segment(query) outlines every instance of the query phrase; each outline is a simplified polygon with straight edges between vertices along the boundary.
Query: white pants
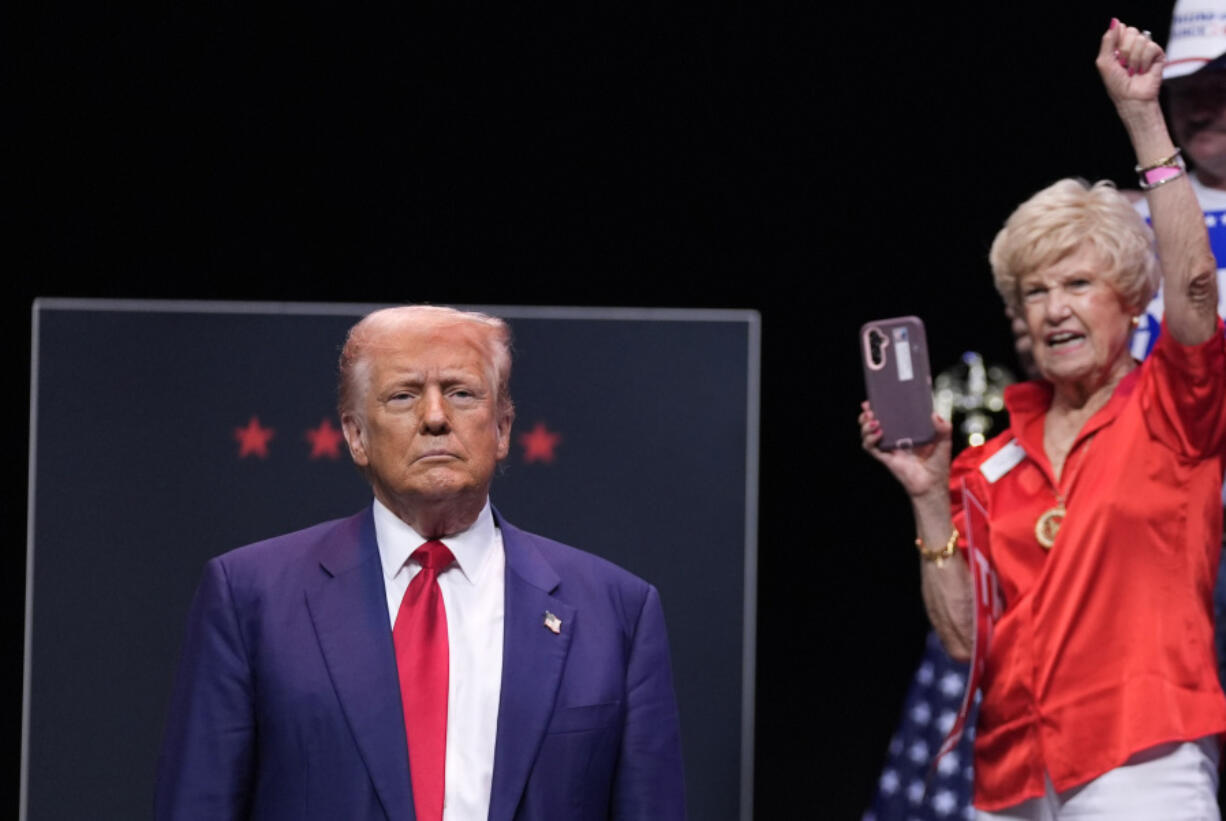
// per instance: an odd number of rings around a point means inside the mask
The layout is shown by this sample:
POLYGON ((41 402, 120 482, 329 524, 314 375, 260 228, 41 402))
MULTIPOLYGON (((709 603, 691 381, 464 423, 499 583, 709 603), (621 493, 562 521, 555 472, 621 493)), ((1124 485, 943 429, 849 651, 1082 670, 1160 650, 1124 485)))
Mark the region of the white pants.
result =
POLYGON ((1216 737, 1208 737, 1195 742, 1177 742, 1155 746, 1134 755, 1124 764, 1081 786, 1057 793, 1045 774, 1046 794, 996 812, 976 811, 976 821, 1064 821, 1068 819, 1101 819, 1105 821, 1221 821, 1217 801, 1218 775, 1218 747, 1216 737))

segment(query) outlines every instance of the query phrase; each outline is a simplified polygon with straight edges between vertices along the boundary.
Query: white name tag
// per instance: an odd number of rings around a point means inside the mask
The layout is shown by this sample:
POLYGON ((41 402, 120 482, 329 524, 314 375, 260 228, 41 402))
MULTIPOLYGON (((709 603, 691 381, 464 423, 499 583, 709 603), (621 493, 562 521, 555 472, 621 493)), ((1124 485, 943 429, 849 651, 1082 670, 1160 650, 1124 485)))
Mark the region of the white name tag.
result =
POLYGON ((911 381, 914 377, 911 352, 907 329, 903 327, 897 327, 893 331, 898 378, 900 382, 911 381))
POLYGON ((994 455, 983 462, 979 470, 989 483, 994 483, 1023 460, 1026 455, 1024 450, 1015 438, 994 455))

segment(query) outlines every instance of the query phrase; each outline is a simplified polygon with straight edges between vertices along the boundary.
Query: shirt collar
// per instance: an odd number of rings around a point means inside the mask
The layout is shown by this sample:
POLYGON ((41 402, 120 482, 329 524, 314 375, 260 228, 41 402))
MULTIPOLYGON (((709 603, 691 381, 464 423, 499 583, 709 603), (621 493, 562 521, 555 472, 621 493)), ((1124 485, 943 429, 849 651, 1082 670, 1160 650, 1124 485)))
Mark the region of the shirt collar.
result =
MULTIPOLYGON (((1044 380, 1011 384, 1005 388, 1004 399, 1013 434, 1031 454, 1045 453, 1043 446, 1043 423, 1045 415, 1050 408, 1054 392, 1052 384, 1044 380)), ((1125 375, 1116 386, 1111 397, 1084 425, 1075 438, 1074 445, 1114 420, 1135 388, 1143 366, 1137 366, 1125 375)))
MULTIPOLYGON (((373 505, 373 515, 377 542, 385 580, 390 581, 406 566, 418 566, 417 562, 410 559, 411 554, 427 540, 375 498, 373 505)), ((494 544, 495 526, 488 498, 473 524, 465 531, 439 540, 449 548, 455 557, 458 568, 467 581, 474 584, 485 566, 494 544)))

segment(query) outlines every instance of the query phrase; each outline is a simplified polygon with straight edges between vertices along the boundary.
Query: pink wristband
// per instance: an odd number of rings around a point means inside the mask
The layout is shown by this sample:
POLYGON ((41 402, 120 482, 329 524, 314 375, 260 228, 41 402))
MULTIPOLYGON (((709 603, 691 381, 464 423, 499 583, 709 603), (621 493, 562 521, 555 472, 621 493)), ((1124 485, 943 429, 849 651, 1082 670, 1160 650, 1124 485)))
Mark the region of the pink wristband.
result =
POLYGON ((1151 185, 1156 185, 1178 176, 1184 172, 1179 166, 1161 166, 1146 171, 1144 175, 1145 182, 1151 185))

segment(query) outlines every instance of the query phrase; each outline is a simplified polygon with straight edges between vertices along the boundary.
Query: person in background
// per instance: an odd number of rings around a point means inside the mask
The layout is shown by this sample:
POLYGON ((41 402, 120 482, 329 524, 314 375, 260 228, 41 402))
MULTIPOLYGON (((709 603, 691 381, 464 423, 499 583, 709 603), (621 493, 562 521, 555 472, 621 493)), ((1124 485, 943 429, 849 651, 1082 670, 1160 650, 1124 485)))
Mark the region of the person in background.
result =
MULTIPOLYGON (((1173 136, 1189 169, 1190 184, 1203 212, 1212 250, 1219 263, 1226 263, 1226 0, 1180 0, 1175 5, 1163 74, 1163 87, 1173 136)), ((1141 360, 1153 349, 1163 315, 1163 303, 1161 289, 1147 306, 1132 340, 1132 354, 1141 360)), ((1218 267, 1219 314, 1226 317, 1226 268, 1218 267)), ((1140 192, 1127 192, 1141 214, 1149 220, 1149 203, 1140 192)))

